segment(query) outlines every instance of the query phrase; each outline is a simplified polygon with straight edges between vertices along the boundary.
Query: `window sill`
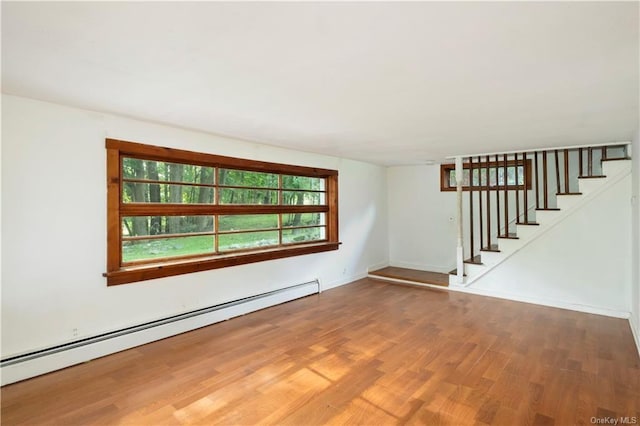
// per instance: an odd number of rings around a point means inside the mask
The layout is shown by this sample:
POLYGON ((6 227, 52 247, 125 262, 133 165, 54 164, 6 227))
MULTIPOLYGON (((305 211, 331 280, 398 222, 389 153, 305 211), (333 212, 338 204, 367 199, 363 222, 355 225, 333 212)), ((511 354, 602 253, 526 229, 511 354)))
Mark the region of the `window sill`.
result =
POLYGON ((328 251, 337 250, 340 243, 336 242, 320 242, 283 248, 281 247, 265 250, 197 258, 197 259, 169 261, 158 263, 121 267, 121 269, 103 274, 107 279, 107 285, 111 286, 171 276, 251 263, 328 251))

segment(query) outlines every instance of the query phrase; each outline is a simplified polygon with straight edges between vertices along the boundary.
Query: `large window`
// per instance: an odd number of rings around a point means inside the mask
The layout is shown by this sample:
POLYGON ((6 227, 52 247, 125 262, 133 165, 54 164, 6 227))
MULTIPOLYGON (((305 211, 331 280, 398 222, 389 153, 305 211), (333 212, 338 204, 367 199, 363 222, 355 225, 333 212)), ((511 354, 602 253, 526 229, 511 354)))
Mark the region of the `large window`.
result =
MULTIPOLYGON (((531 160, 518 159, 517 161, 513 160, 508 160, 506 164, 506 171, 504 161, 477 162, 471 163, 467 162, 463 163, 463 191, 475 190, 503 190, 506 184, 508 190, 523 190, 524 188, 531 189, 531 160)), ((441 164, 441 191, 457 191, 455 164, 441 164)))
POLYGON ((233 158, 107 139, 108 229, 107 283, 113 285, 260 261, 338 249, 337 171, 233 158))

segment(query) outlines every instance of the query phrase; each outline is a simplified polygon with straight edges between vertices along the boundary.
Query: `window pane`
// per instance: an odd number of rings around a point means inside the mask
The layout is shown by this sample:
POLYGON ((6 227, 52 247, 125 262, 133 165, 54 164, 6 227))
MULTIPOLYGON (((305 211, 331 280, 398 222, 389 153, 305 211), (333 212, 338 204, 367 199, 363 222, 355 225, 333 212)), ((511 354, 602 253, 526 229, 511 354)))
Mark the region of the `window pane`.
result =
POLYGON ((213 216, 138 216, 130 217, 123 217, 122 224, 122 238, 140 236, 149 236, 156 235, 210 232, 214 232, 214 225, 213 216))
POLYGON ((501 167, 497 169, 497 172, 498 186, 504 186, 504 169, 505 168, 501 167))
POLYGON ((513 166, 509 166, 511 167, 507 167, 507 184, 510 185, 514 185, 516 184, 515 175, 515 167, 513 166))
POLYGON ((226 188, 220 188, 220 204, 236 204, 265 205, 263 204, 271 205, 278 204, 278 191, 274 190, 250 189, 226 188))
POLYGON ((161 203, 184 204, 212 204, 214 201, 214 188, 210 187, 187 185, 155 184, 145 183, 124 182, 122 198, 123 202, 128 203, 161 203))
POLYGON ((277 245, 279 240, 278 235, 278 231, 261 231, 257 232, 252 232, 233 234, 219 234, 219 251, 221 252, 244 249, 267 247, 277 245))
POLYGON ((122 258, 123 262, 129 262, 138 260, 153 259, 159 258, 214 253, 214 235, 206 235, 204 236, 192 236, 154 239, 145 239, 129 241, 123 241, 122 246, 122 258))
POLYGON ((123 158, 122 173, 124 179, 137 179, 159 181, 165 181, 191 183, 195 183, 214 184, 214 171, 213 167, 198 166, 149 160, 143 160, 131 158, 123 158))
POLYGON ((246 171, 229 169, 219 169, 219 184, 226 186, 242 186, 249 187, 272 188, 278 188, 278 174, 246 171))
POLYGON ((497 186, 498 184, 496 169, 494 168, 490 168, 489 171, 489 181, 491 186, 497 186))
MULTIPOLYGON (((504 175, 505 173, 504 165, 499 162, 498 166, 493 165, 488 171, 488 180, 487 173, 486 163, 480 163, 479 168, 472 169, 471 180, 473 187, 484 186, 488 184, 492 187, 503 187, 505 183, 504 175)), ((510 186, 516 186, 516 166, 511 165, 507 167, 507 184, 510 186)), ((524 185, 525 181, 525 166, 521 164, 517 166, 518 177, 517 175, 517 185, 524 185)), ((448 184, 451 189, 457 186, 455 169, 448 169, 448 184)), ((470 178, 470 171, 468 168, 463 170, 463 186, 469 186, 470 178)))
POLYGON ((479 168, 480 177, 480 181, 479 182, 480 186, 486 186, 487 184, 487 172, 486 168, 481 168, 480 170, 479 168))
POLYGON ((475 167, 472 171, 472 186, 479 186, 479 174, 480 170, 476 168, 475 167))
POLYGON ((324 240, 325 238, 325 227, 316 227, 312 228, 288 229, 282 230, 282 240, 283 244, 298 243, 302 242, 324 240))
POLYGON ((284 175, 282 178, 282 187, 285 189, 293 189, 316 190, 325 190, 325 180, 322 178, 307 177, 299 176, 295 176, 284 175))
MULTIPOLYGON (((457 187, 456 174, 455 170, 451 170, 449 176, 449 186, 452 187, 457 187)), ((469 169, 463 169, 463 186, 469 186, 469 169)))
POLYGON ((283 205, 321 205, 325 204, 325 193, 312 192, 294 191, 283 191, 283 205))
POLYGON ((219 231, 232 231, 258 229, 269 229, 278 227, 278 214, 258 214, 256 215, 220 215, 218 221, 219 231))
POLYGON ((524 171, 524 166, 518 166, 518 185, 524 185, 525 178, 524 171))
POLYGON ((297 213, 293 214, 282 214, 282 226, 285 227, 308 226, 313 225, 325 225, 325 213, 297 213))

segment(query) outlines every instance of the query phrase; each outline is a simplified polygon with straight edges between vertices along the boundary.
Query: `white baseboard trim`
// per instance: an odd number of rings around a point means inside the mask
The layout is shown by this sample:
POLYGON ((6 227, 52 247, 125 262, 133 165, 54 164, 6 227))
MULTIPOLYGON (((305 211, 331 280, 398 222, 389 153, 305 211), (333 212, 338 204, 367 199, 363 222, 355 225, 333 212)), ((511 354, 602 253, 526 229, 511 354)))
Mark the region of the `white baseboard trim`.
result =
POLYGON ((631 317, 630 315, 629 320, 630 326, 639 356, 640 356, 640 330, 637 329, 634 323, 632 315, 631 317))
POLYGON ((369 268, 367 269, 367 273, 390 266, 389 262, 387 261, 379 263, 369 266, 369 268))
POLYGON ((611 317, 626 319, 630 318, 630 312, 600 307, 571 303, 562 301, 550 300, 497 292, 470 287, 451 285, 447 287, 434 285, 399 279, 375 276, 370 277, 379 280, 380 280, 427 287, 443 290, 460 292, 482 296, 491 297, 519 302, 570 310, 575 311, 601 315, 611 317))
POLYGON ((3 359, 0 365, 1 384, 5 385, 33 377, 145 344, 203 327, 235 317, 310 295, 319 293, 319 283, 314 281, 275 291, 197 311, 191 316, 186 315, 150 323, 150 326, 131 327, 120 332, 114 332, 72 344, 64 345, 35 353, 3 359))
POLYGON ((557 308, 587 313, 600 315, 617 318, 628 319, 631 313, 627 311, 581 304, 555 300, 499 292, 471 287, 464 287, 452 286, 451 290, 484 296, 497 298, 557 308))
POLYGON ((321 291, 325 291, 334 288, 349 284, 361 279, 367 277, 367 272, 364 272, 353 275, 346 276, 340 279, 332 281, 326 283, 322 283, 321 287, 321 291))
POLYGON ((418 270, 443 273, 448 273, 452 270, 455 269, 455 265, 451 266, 434 265, 423 263, 416 263, 391 260, 388 266, 398 267, 418 270))

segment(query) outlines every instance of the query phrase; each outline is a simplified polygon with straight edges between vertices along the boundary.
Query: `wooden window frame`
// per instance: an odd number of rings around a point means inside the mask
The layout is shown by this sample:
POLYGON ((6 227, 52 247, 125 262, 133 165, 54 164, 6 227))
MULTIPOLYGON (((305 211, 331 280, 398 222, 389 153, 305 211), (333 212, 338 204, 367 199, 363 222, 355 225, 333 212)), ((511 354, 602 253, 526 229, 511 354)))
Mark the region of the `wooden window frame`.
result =
MULTIPOLYGON (((507 167, 520 166, 524 166, 524 185, 507 185, 507 190, 525 190, 525 185, 528 190, 532 190, 532 181, 531 176, 532 164, 531 159, 520 159, 516 160, 507 160, 507 167)), ((457 191, 456 186, 449 186, 450 176, 450 172, 455 170, 455 163, 449 163, 445 164, 441 164, 440 171, 440 186, 441 191, 457 191)), ((470 191, 503 190, 505 189, 505 185, 498 185, 496 182, 496 185, 482 185, 462 186, 463 191, 470 191)), ((472 169, 500 168, 504 167, 504 161, 491 161, 487 163, 486 161, 472 162, 472 169)), ((466 161, 463 165, 463 169, 467 170, 470 169, 470 163, 466 161)))
MULTIPOLYGON (((295 256, 335 250, 339 249, 338 218, 338 171, 334 170, 250 160, 149 145, 113 139, 106 139, 107 163, 107 271, 103 274, 107 279, 107 286, 123 284, 195 272, 295 256), (319 213, 326 213, 325 228, 325 240, 284 244, 279 239, 279 245, 267 248, 239 250, 220 254, 208 254, 158 259, 152 259, 143 263, 122 263, 122 217, 129 216, 206 215, 243 214, 292 213, 319 213), (158 204, 124 203, 122 199, 122 157, 238 170, 320 178, 325 179, 325 205, 282 205, 172 204, 166 203, 158 204)), ((279 177, 279 192, 283 191, 279 177)))

